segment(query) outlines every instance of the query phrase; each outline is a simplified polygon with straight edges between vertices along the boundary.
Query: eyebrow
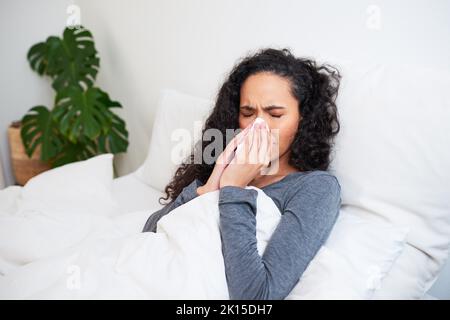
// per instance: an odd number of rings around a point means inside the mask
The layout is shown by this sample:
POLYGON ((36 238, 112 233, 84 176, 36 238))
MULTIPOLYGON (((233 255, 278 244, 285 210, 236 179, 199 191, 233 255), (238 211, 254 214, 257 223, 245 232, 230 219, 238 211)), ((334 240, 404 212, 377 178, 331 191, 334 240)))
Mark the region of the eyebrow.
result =
MULTIPOLYGON (((281 109, 285 109, 285 107, 284 106, 270 105, 266 107, 263 107, 263 109, 268 111, 272 110, 281 109)), ((247 109, 254 110, 255 108, 251 106, 247 105, 243 105, 245 106, 240 106, 241 109, 247 109)))

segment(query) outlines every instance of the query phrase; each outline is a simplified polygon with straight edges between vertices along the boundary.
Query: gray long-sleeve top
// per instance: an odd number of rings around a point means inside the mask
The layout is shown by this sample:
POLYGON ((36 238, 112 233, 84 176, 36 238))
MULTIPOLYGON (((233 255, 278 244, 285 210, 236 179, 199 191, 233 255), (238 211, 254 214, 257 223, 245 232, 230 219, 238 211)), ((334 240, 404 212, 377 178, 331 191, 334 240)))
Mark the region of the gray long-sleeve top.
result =
MULTIPOLYGON (((341 202, 340 192, 341 188, 338 179, 326 171, 312 171, 291 173, 279 181, 261 188, 274 202, 282 214, 280 221, 265 249, 262 256, 258 255, 256 236, 256 206, 257 190, 231 186, 225 186, 219 190, 220 229, 222 242, 222 250, 230 299, 284 299, 294 287, 310 262, 327 239, 339 213, 341 202)), ((172 210, 196 197, 196 189, 203 184, 197 178, 185 188, 175 200, 150 216, 142 232, 156 232, 157 221, 172 210)))

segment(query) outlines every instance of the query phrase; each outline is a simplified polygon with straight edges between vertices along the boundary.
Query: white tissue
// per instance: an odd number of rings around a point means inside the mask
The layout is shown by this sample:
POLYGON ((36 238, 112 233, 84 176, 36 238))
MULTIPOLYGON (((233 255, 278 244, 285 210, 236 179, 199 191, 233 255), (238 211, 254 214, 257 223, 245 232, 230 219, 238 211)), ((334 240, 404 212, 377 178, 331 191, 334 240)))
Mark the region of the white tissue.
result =
MULTIPOLYGON (((257 117, 252 124, 251 127, 247 133, 248 134, 251 130, 255 130, 255 125, 259 124, 260 123, 264 123, 265 125, 266 130, 269 130, 269 128, 267 124, 263 118, 257 117)), ((243 145, 245 141, 245 139, 243 139, 238 145, 236 149, 235 154, 241 150, 243 145)))
POLYGON ((267 125, 265 122, 265 120, 263 118, 257 117, 254 121, 252 125, 252 128, 250 129, 253 129, 255 125, 261 123, 265 123, 267 125))

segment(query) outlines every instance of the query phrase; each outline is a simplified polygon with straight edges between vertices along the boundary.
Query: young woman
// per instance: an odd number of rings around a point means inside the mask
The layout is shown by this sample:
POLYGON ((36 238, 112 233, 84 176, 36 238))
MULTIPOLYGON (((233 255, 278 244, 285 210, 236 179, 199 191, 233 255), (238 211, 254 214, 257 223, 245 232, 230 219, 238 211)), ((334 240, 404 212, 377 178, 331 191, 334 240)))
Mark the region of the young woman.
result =
MULTIPOLYGON (((203 133, 209 129, 219 129, 226 138, 226 129, 247 129, 257 117, 262 118, 271 130, 278 132, 278 144, 274 144, 273 138, 267 130, 245 130, 238 134, 227 146, 212 165, 205 162, 197 163, 193 161, 195 152, 190 157, 191 161, 180 166, 165 190, 167 199, 172 199, 165 207, 150 216, 143 231, 155 232, 157 221, 175 208, 204 193, 219 190, 220 229, 222 240, 222 250, 230 299, 284 299, 294 287, 310 262, 326 240, 337 218, 341 202, 339 181, 328 171, 334 136, 340 131, 335 101, 339 86, 340 76, 337 70, 327 65, 317 65, 315 61, 294 57, 288 49, 278 50, 268 48, 241 60, 233 69, 219 91, 214 109, 204 125, 203 133), (281 219, 268 244, 262 257, 257 253, 256 230, 256 190, 245 186, 256 186, 272 198, 282 214, 281 219), (263 175, 260 169, 274 167, 275 162, 278 171, 263 175), (253 154, 264 154, 260 161, 247 161, 253 154), (244 148, 234 156, 234 150, 238 142, 243 142, 244 148), (278 151, 275 159, 271 156, 275 147, 278 151)), ((199 141, 203 148, 208 145, 209 141, 199 141)))

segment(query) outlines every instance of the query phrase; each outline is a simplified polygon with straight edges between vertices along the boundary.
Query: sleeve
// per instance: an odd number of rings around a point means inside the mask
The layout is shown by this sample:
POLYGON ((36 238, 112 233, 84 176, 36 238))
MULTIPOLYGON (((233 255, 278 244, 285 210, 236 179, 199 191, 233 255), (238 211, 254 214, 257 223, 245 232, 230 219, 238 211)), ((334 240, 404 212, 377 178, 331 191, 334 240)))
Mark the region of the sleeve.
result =
POLYGON ((161 209, 153 213, 147 220, 142 232, 156 232, 157 222, 165 215, 176 208, 188 202, 198 196, 197 192, 197 188, 203 185, 199 179, 195 179, 195 180, 191 182, 188 186, 186 186, 174 201, 168 204, 161 209))
POLYGON ((292 196, 288 199, 279 223, 266 247, 262 257, 257 253, 256 226, 256 203, 257 191, 231 186, 226 186, 220 190, 219 198, 220 226, 226 275, 230 299, 275 299, 284 299, 291 291, 308 265, 327 238, 337 218, 341 204, 340 191, 340 185, 334 176, 327 174, 304 177, 296 187, 292 196))

